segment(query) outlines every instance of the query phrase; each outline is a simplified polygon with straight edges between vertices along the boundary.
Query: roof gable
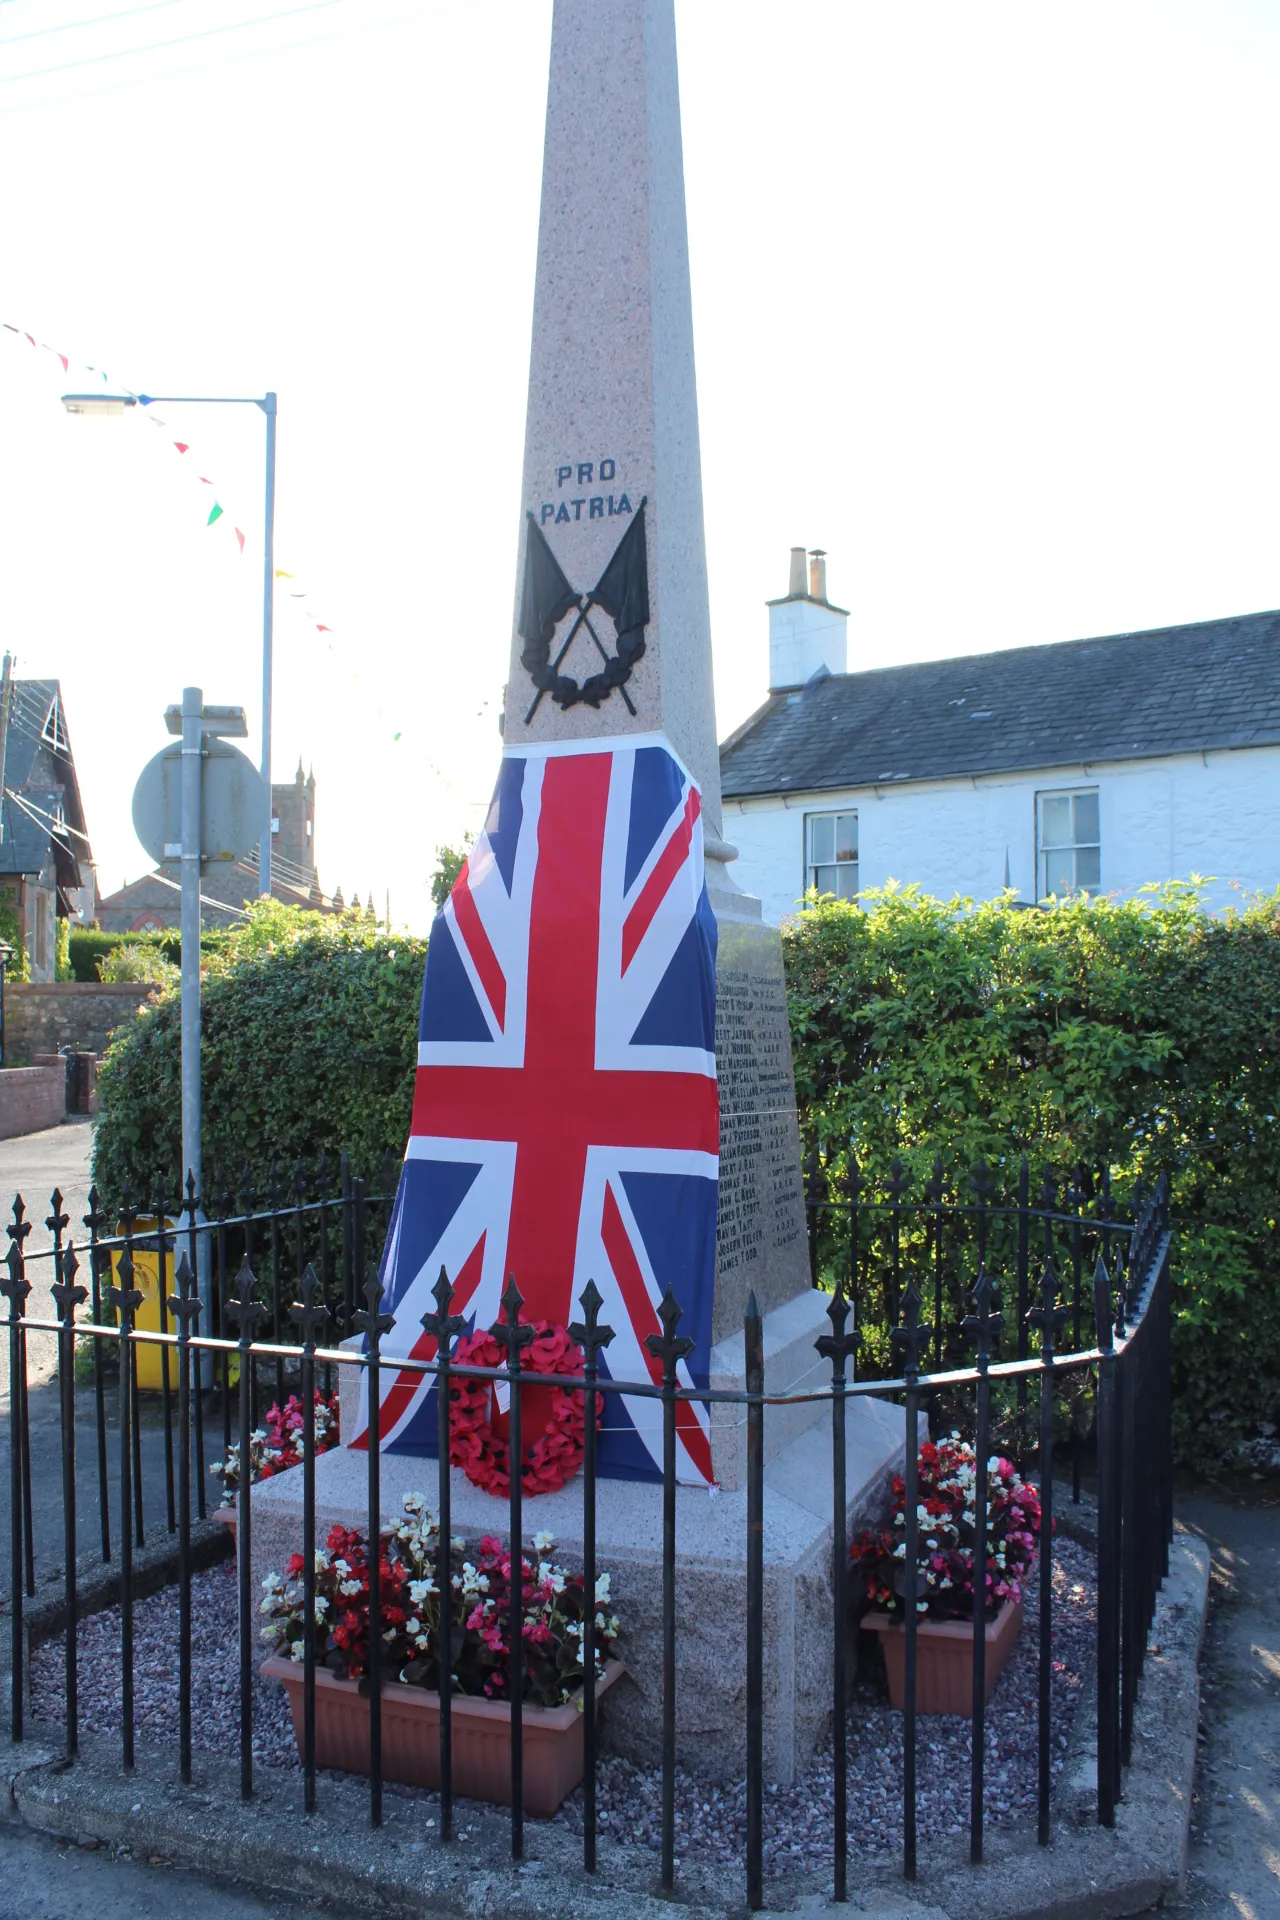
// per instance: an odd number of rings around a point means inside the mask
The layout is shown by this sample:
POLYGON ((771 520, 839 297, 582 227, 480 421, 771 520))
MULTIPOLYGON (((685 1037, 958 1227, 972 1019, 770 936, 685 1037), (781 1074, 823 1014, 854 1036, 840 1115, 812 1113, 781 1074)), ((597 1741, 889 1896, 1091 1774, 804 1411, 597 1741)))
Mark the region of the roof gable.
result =
POLYGON ((773 695, 720 749, 724 797, 936 779, 1280 743, 1280 612, 1265 612, 1190 625, 890 667, 816 680, 798 694, 773 695))

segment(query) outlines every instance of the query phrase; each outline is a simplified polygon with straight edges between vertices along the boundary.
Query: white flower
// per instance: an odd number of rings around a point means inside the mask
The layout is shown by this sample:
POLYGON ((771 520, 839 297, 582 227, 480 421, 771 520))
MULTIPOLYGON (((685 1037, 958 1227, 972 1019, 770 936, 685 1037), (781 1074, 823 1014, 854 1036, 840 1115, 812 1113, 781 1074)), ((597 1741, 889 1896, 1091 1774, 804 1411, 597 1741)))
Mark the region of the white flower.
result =
POLYGON ((305 1659, 305 1650, 304 1645, 300 1642, 295 1642, 290 1649, 290 1657, 295 1664, 302 1664, 305 1659))
POLYGON ((317 1573, 325 1571, 329 1568, 330 1561, 327 1551, 321 1549, 316 1551, 315 1558, 315 1569, 317 1573))
POLYGON ((273 1571, 265 1575, 262 1582, 264 1592, 275 1593, 281 1590, 284 1584, 282 1577, 278 1573, 273 1571))
POLYGON ((409 1591, 411 1602, 415 1607, 422 1606, 428 1595, 438 1592, 433 1578, 429 1574, 425 1579, 409 1582, 409 1591))
MULTIPOLYGON (((260 1602, 259 1611, 264 1614, 270 1614, 274 1612, 276 1603, 274 1597, 268 1596, 260 1602)), ((274 1627, 271 1631, 274 1633, 274 1627)))
POLYGON ((416 1617, 408 1620, 405 1624, 405 1631, 412 1635, 418 1635, 421 1631, 421 1623, 416 1617))
POLYGON ((428 1634, 422 1632, 417 1635, 415 1643, 420 1650, 426 1651, 429 1647, 430 1643, 428 1634))
POLYGON ((490 1583, 488 1575, 481 1574, 478 1579, 477 1585, 480 1592, 485 1593, 489 1592, 490 1583))
POLYGON ((404 1496, 403 1505, 405 1511, 411 1513, 421 1513, 425 1506, 424 1496, 420 1493, 410 1492, 404 1496))
POLYGON ((606 1572, 600 1574, 597 1578, 595 1590, 595 1599, 598 1603, 607 1601, 611 1596, 611 1575, 606 1572))
POLYGON ((333 1562, 333 1569, 340 1577, 344 1577, 348 1575, 350 1570, 348 1562, 343 1557, 338 1557, 333 1562))
POLYGON ((315 1610, 315 1615, 317 1622, 322 1622, 325 1614, 328 1610, 329 1602, 324 1596, 317 1595, 314 1602, 315 1610))
POLYGON ((464 1548, 466 1544, 465 1536, 455 1535, 452 1539, 451 1544, 454 1549, 460 1550, 464 1548))
POLYGON ((539 1554, 544 1554, 555 1545, 555 1536, 549 1532, 544 1530, 538 1532, 534 1537, 534 1545, 539 1554))
POLYGON ((543 1583, 547 1581, 551 1578, 553 1570, 550 1563, 544 1559, 539 1562, 537 1573, 537 1579, 539 1583, 543 1583))

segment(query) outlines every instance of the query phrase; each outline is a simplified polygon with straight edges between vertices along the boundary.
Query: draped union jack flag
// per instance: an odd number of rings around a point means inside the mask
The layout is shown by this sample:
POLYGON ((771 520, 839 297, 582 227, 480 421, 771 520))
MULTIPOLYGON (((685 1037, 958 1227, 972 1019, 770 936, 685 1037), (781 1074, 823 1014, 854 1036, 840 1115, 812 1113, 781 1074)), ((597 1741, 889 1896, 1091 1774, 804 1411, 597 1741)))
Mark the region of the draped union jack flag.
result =
MULTIPOLYGON (((508 1273, 524 1295, 528 1319, 568 1324, 589 1278, 597 1283, 616 1336, 600 1363, 613 1378, 661 1378, 644 1338, 660 1330, 656 1308, 668 1283, 685 1313, 679 1330, 695 1341, 681 1384, 707 1385, 714 1279, 719 1120, 714 1049, 716 928, 704 885, 699 791, 663 739, 648 735, 642 742, 568 743, 506 752, 486 825, 432 930, 425 976, 412 1127, 383 1261, 384 1304, 399 1323, 383 1350, 433 1359, 436 1342, 420 1328, 441 1265, 455 1287, 454 1309, 473 1327, 493 1324, 508 1273)), ((627 1479, 660 1477, 662 1416, 657 1401, 608 1395, 600 1441, 599 1471, 627 1479)), ((438 1422, 431 1377, 385 1367, 379 1425, 384 1447, 405 1453, 434 1454, 438 1422)), ((712 1478, 706 1409, 680 1403, 677 1456, 682 1479, 712 1478)), ((367 1413, 354 1443, 367 1445, 367 1413)))

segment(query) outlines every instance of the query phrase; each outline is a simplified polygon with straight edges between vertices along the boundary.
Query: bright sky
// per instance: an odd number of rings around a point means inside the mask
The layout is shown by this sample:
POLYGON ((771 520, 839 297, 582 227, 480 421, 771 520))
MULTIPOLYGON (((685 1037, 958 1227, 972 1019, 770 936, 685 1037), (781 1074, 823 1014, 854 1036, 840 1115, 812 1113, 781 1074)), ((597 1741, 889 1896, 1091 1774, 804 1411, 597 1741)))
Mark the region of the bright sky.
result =
MULTIPOLYGON (((262 416, 255 408, 158 408, 167 426, 66 417, 58 394, 93 383, 86 361, 136 391, 280 395, 276 563, 296 576, 278 587, 274 744, 276 778, 315 763, 321 878, 423 927, 434 846, 478 821, 493 780, 512 603, 550 11, 546 0, 0 0, 0 318, 36 336, 0 333, 0 638, 26 675, 60 677, 104 892, 147 867, 129 822, 132 785, 184 683, 260 716, 262 416)), ((1277 350, 1280 12, 1274 0, 1078 0, 1071 7, 866 0, 677 0, 718 714, 722 736, 760 701, 766 682, 766 599, 784 591, 791 544, 827 547, 832 597, 849 608, 851 667, 1186 621, 1275 606, 1280 374, 1277 350)), ((607 130, 581 164, 609 165, 607 130)))

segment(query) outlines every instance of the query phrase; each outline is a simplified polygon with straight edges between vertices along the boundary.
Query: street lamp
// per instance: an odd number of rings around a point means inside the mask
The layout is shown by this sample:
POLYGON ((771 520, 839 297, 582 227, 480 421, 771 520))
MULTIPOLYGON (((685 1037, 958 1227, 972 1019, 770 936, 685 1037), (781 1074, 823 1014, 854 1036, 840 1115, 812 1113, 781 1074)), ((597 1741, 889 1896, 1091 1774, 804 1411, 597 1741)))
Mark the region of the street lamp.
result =
POLYGON ((266 463, 263 620, 263 675, 261 773, 269 795, 268 817, 260 845, 260 897, 271 895, 271 745, 274 559, 274 515, 277 394, 269 391, 264 397, 123 395, 100 393, 62 395, 62 403, 70 414, 104 417, 122 417, 126 409, 158 402, 166 404, 256 405, 266 415, 266 463))

